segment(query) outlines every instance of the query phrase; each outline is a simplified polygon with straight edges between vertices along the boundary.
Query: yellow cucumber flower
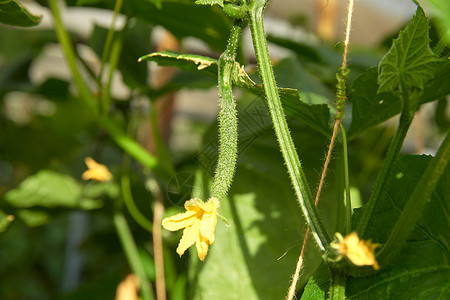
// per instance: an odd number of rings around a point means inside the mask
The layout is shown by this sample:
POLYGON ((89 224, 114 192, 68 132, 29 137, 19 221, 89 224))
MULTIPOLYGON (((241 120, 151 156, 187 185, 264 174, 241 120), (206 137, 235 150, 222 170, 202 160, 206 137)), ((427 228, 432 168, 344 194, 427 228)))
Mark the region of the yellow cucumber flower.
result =
POLYGON ((88 168, 82 175, 82 179, 87 180, 92 179, 98 181, 108 181, 112 179, 112 174, 111 174, 106 166, 98 163, 93 159, 90 157, 85 157, 85 162, 88 168))
POLYGON ((374 252, 375 248, 379 246, 379 244, 373 243, 369 240, 368 241, 360 240, 356 232, 353 232, 344 237, 339 233, 334 234, 338 238, 338 242, 332 242, 330 246, 338 250, 340 257, 347 256, 352 263, 359 266, 370 265, 376 270, 378 270, 379 266, 375 258, 374 252))
POLYGON ((171 231, 175 231, 184 228, 183 234, 176 251, 181 257, 187 249, 195 243, 199 259, 204 261, 209 247, 215 240, 215 230, 219 205, 219 201, 217 198, 211 197, 206 203, 197 198, 186 201, 184 205, 186 212, 177 214, 173 216, 164 219, 162 222, 164 228, 171 231))

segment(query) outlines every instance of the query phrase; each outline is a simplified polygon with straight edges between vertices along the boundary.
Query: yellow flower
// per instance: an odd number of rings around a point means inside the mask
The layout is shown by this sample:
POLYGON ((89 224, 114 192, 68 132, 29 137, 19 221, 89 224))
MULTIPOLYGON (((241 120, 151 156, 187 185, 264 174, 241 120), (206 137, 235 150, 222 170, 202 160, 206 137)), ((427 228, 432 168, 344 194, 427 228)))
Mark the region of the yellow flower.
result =
POLYGON ((332 242, 330 246, 338 250, 340 257, 347 256, 352 263, 359 266, 370 265, 376 270, 380 269, 375 258, 374 252, 375 248, 379 246, 379 244, 373 243, 369 240, 368 241, 360 240, 356 232, 352 232, 343 238, 340 233, 336 233, 336 237, 338 238, 338 242, 332 242))
POLYGON ((94 179, 92 180, 103 181, 108 181, 112 179, 112 174, 111 174, 106 166, 98 163, 93 159, 90 157, 86 157, 85 162, 88 168, 89 169, 82 174, 82 178, 85 180, 94 179))
POLYGON ((220 204, 217 198, 211 197, 206 203, 197 198, 186 201, 184 205, 186 212, 175 215, 164 219, 162 222, 164 228, 171 231, 175 231, 184 228, 183 234, 176 251, 181 257, 187 249, 195 243, 199 259, 203 261, 205 258, 208 251, 208 247, 215 241, 215 229, 217 221, 217 212, 220 204))

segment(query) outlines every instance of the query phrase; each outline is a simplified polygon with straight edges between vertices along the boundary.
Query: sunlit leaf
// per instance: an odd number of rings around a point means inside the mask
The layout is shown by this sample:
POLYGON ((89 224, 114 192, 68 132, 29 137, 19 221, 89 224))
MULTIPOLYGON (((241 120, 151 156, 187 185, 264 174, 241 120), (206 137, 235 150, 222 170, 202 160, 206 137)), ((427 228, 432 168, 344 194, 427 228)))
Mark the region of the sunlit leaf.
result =
POLYGON ((15 26, 28 27, 38 25, 42 17, 43 16, 37 16, 32 14, 24 7, 18 2, 14 0, 0 0, 0 23, 15 26))
POLYGON ((319 267, 315 273, 309 280, 305 287, 302 295, 301 300, 310 300, 327 299, 328 292, 330 283, 330 275, 327 267, 323 262, 319 267))
POLYGON ((70 176, 52 171, 48 170, 42 170, 36 174, 29 177, 22 182, 19 187, 8 192, 5 196, 6 201, 10 204, 16 207, 25 208, 36 206, 49 207, 76 207, 81 194, 81 190, 80 187, 74 179, 70 176))
POLYGON ((435 68, 441 63, 437 56, 434 55, 429 47, 429 40, 428 33, 429 27, 428 20, 424 13, 423 9, 419 6, 414 17, 408 24, 405 29, 401 31, 398 37, 393 43, 392 47, 379 64, 380 73, 378 77, 379 88, 378 92, 389 92, 398 90, 402 84, 407 89, 416 88, 423 89, 426 82, 433 77, 435 68))
POLYGON ((217 72, 218 64, 217 60, 208 57, 192 54, 179 54, 174 52, 168 51, 162 52, 157 52, 146 55, 139 58, 139 61, 153 61, 159 65, 164 66, 171 66, 181 68, 188 71, 193 72, 202 71, 202 73, 206 73, 208 75, 217 76, 217 72))
MULTIPOLYGON (((234 182, 230 190, 229 199, 222 200, 219 212, 230 221, 232 227, 227 227, 224 222, 219 221, 216 228, 216 240, 211 247, 204 263, 199 264, 195 276, 196 284, 193 299, 283 299, 288 288, 301 247, 301 240, 304 233, 304 222, 290 183, 271 124, 270 116, 264 113, 265 103, 262 99, 255 99, 247 95, 246 100, 241 99, 238 106, 240 123, 239 142, 239 157, 234 182)), ((305 171, 309 179, 316 180, 316 169, 319 165, 323 144, 326 138, 297 121, 291 121, 290 125, 294 141, 299 143, 299 154, 304 163, 305 171), (301 143, 307 140, 309 145, 301 143)), ((207 198, 209 191, 207 184, 215 165, 215 156, 210 157, 210 151, 217 153, 215 144, 205 144, 199 164, 204 176, 201 182, 200 175, 193 190, 193 196, 207 198)), ((322 260, 312 241, 308 246, 305 262, 307 261, 299 286, 304 286, 309 275, 322 260)), ((210 138, 204 139, 211 142, 210 138)))
POLYGON ((22 209, 18 210, 18 216, 27 226, 32 227, 40 226, 50 221, 51 217, 49 214, 43 211, 37 210, 22 209))
MULTIPOLYGON (((347 287, 347 294, 350 299, 367 299, 369 295, 375 299, 429 299, 438 298, 445 299, 450 292, 447 279, 450 273, 450 209, 449 205, 450 201, 450 168, 446 169, 440 180, 413 232, 393 265, 372 276, 364 278, 350 278, 347 287)), ((426 156, 404 156, 396 164, 388 183, 387 189, 375 211, 375 216, 367 234, 376 242, 382 243, 386 241, 392 228, 399 216, 407 200, 423 174, 431 158, 426 156)))
POLYGON ((201 5, 213 5, 217 4, 221 6, 223 6, 223 0, 196 0, 195 3, 201 5))

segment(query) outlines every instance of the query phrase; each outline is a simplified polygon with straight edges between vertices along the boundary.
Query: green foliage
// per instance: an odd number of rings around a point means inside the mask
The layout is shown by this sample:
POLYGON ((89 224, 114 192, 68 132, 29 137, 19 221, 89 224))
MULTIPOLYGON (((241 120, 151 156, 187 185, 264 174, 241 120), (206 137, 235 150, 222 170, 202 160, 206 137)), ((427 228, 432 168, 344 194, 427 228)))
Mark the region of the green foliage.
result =
POLYGON ((428 28, 429 30, 428 20, 425 15, 423 9, 419 6, 414 17, 404 30, 400 32, 399 36, 393 43, 392 47, 379 64, 380 74, 378 78, 379 85, 378 92, 391 92, 399 89, 400 85, 407 89, 416 88, 423 90, 425 83, 433 77, 435 69, 440 63, 437 57, 434 55, 429 47, 428 28))
MULTIPOLYGON (((432 5, 441 9, 437 15, 441 42, 430 50, 428 18, 421 7, 395 40, 386 55, 380 60, 384 48, 350 49, 348 99, 342 124, 348 131, 348 163, 343 154, 342 140, 338 137, 317 212, 311 203, 299 201, 298 197, 316 189, 335 114, 335 76, 342 59, 342 49, 321 42, 316 44, 263 34, 262 12, 267 1, 177 0, 129 0, 122 3, 108 0, 66 0, 69 11, 74 5, 113 11, 125 19, 123 28, 94 25, 88 37, 68 32, 59 16, 57 0, 49 0, 56 27, 49 30, 0 26, 0 63, 0 287, 0 299, 112 299, 120 282, 129 273, 136 273, 145 285, 139 292, 143 300, 153 299, 160 280, 158 250, 162 251, 168 299, 283 299, 290 284, 308 222, 323 231, 313 238, 326 248, 334 232, 345 232, 344 190, 349 187, 360 196, 361 207, 353 211, 351 229, 357 229, 362 219, 368 220, 363 236, 382 245, 375 250, 381 269, 375 273, 372 267, 356 267, 345 258, 336 263, 326 260, 312 239, 308 244, 296 295, 298 299, 315 300, 329 297, 338 272, 346 276, 345 292, 348 299, 417 299, 450 298, 447 279, 450 275, 449 167, 443 150, 435 156, 401 155, 400 150, 410 122, 421 105, 438 100, 436 120, 427 120, 427 131, 435 125, 448 134, 448 122, 444 109, 448 105, 450 62, 445 56, 447 4, 431 1, 432 5), (162 248, 158 248, 160 204, 164 204, 166 217, 181 212, 184 201, 192 197, 209 198, 219 152, 224 143, 237 140, 237 148, 236 167, 227 174, 234 178, 229 192, 221 202, 219 212, 232 226, 218 220, 215 239, 204 262, 198 261, 194 246, 181 258, 174 252, 182 234, 162 230, 162 248), (180 89, 207 89, 217 86, 228 100, 236 97, 238 135, 221 141, 218 137, 219 123, 197 117, 197 108, 174 115, 183 117, 173 122, 171 97, 180 89), (227 57, 222 62, 226 75, 219 80, 218 58, 227 46, 232 24, 251 25, 257 51, 255 68, 254 58, 245 56, 238 39, 237 58, 227 57), (192 37, 206 45, 199 53, 186 53, 182 44, 178 53, 170 51, 152 52, 158 27, 163 27, 180 41, 192 37), (80 176, 86 169, 83 159, 87 156, 95 157, 115 175, 110 182, 81 182, 80 176), (46 67, 53 67, 54 54, 48 55, 58 42, 70 67, 70 76, 57 72, 37 76, 44 60, 46 67), (178 69, 160 87, 149 85, 154 73, 149 63, 178 69), (291 51, 292 55, 270 61, 261 50, 267 41, 291 51), (402 120, 392 146, 385 150, 393 130, 384 123, 400 113, 402 120), (298 162, 292 172, 303 172, 302 187, 287 174, 286 166, 290 167, 298 151, 298 162), (290 139, 293 145, 282 157, 279 146, 290 139), (287 121, 283 134, 274 135, 273 129, 279 130, 285 115, 287 121), (127 93, 114 94, 116 79, 127 93), (428 196, 410 200, 434 184, 428 196), (272 105, 278 93, 281 105, 272 105), (398 236, 399 226, 409 233, 398 236), (350 171, 348 179, 344 173, 346 162, 350 171), (245 19, 234 23, 228 16, 245 19), (417 203, 419 212, 409 208, 417 203), (396 256, 388 259, 391 248, 396 256), (181 129, 180 136, 169 136, 181 129), (406 224, 397 224, 407 216, 406 224), (275 80, 268 80, 273 70, 275 80)), ((0 22, 16 26, 33 26, 41 21, 16 2, 0 0, 0 22)))
POLYGON ((71 176, 47 170, 41 170, 40 172, 24 180, 18 188, 9 191, 5 196, 5 200, 15 207, 27 208, 35 206, 39 206, 52 208, 57 207, 76 207, 81 194, 81 188, 71 176))
MULTIPOLYGON (((136 17, 146 22, 153 24, 158 24, 163 26, 178 38, 190 37, 190 36, 198 38, 207 43, 213 50, 221 50, 225 47, 228 36, 228 33, 231 28, 231 23, 217 7, 195 5, 193 1, 162 1, 159 5, 148 1, 134 0, 124 1, 123 13, 130 17, 136 17)), ((111 1, 101 1, 100 5, 112 8, 111 1)))
MULTIPOLYGON (((402 251, 401 255, 397 257, 393 266, 373 276, 365 278, 351 278, 348 282, 348 295, 357 299, 363 299, 368 295, 374 295, 378 298, 394 299, 400 297, 415 299, 425 299, 432 298, 437 295, 445 295, 448 291, 448 285, 444 279, 449 270, 450 249, 449 192, 450 169, 448 167, 445 173, 441 178, 435 191, 429 200, 427 205, 402 251)), ((374 221, 371 226, 369 234, 375 242, 382 243, 386 242, 391 229, 401 214, 406 202, 414 189, 432 158, 428 156, 404 156, 396 164, 392 174, 401 174, 405 176, 391 176, 381 202, 376 211, 374 221)))
POLYGON ((9 225, 13 220, 11 216, 9 216, 2 211, 0 211, 0 232, 4 232, 7 228, 9 225))
POLYGON ((371 127, 378 125, 397 114, 401 111, 401 102, 398 96, 390 92, 384 92, 378 93, 378 85, 377 81, 378 75, 377 68, 370 68, 363 74, 356 79, 351 89, 352 113, 352 122, 348 131, 348 134, 350 139, 364 132, 371 127))
MULTIPOLYGON (((314 129, 326 136, 329 136, 329 121, 330 115, 327 103, 327 99, 331 98, 331 92, 321 83, 312 76, 302 70, 298 61, 294 59, 285 59, 275 66, 275 71, 286 85, 296 88, 278 88, 283 106, 287 113, 303 121, 314 129)), ((152 53, 140 58, 140 61, 146 60, 153 61, 162 66, 175 66, 187 71, 199 73, 210 76, 217 76, 217 60, 202 56, 189 54, 180 54, 166 51, 152 53)), ((234 84, 243 88, 251 91, 257 95, 263 95, 263 87, 255 83, 238 63, 235 68, 234 84)))
POLYGON ((218 73, 217 68, 218 63, 217 60, 211 58, 198 55, 188 54, 181 54, 173 52, 167 51, 162 52, 156 52, 140 57, 138 61, 153 61, 162 66, 169 66, 176 67, 192 72, 202 71, 202 73, 207 73, 208 75, 217 76, 218 73))
POLYGON ((0 0, 0 23, 14 26, 29 27, 34 26, 39 24, 42 16, 37 16, 32 14, 18 2, 14 0, 0 0))
POLYGON ((196 0, 195 3, 201 5, 213 5, 217 4, 223 7, 223 0, 196 0))
MULTIPOLYGON (((255 119, 256 113, 266 106, 262 100, 247 96, 239 102, 238 108, 241 127, 246 127, 249 132, 244 129, 239 130, 240 154, 234 181, 227 200, 222 201, 220 211, 231 223, 231 228, 219 221, 216 230, 216 242, 212 245, 205 263, 195 263, 193 278, 196 278, 193 299, 200 299, 204 297, 224 299, 282 299, 288 287, 301 247, 299 239, 305 232, 304 223, 281 158, 278 154, 277 143, 271 131, 271 118, 255 119)), ((300 148, 300 154, 307 166, 305 170, 310 179, 316 180, 314 169, 319 167, 324 137, 310 130, 303 124, 293 121, 291 128, 296 141, 310 140, 308 149, 300 148)), ((209 191, 201 187, 207 185, 208 173, 213 170, 207 169, 207 157, 203 158, 193 191, 204 193, 193 196, 204 197, 209 191)), ((308 247, 307 262, 302 285, 320 262, 320 256, 312 243, 308 247)), ((325 213, 332 214, 332 208, 328 205, 325 213)))

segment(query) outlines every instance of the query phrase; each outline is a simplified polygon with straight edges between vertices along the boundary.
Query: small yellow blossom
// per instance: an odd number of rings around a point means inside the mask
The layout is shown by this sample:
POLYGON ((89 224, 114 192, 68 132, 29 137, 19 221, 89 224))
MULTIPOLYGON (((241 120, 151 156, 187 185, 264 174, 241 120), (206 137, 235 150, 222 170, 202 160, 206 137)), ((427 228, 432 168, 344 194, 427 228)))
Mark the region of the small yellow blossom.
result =
POLYGON ((82 178, 85 180, 94 179, 92 180, 103 181, 108 181, 112 179, 112 174, 111 174, 106 166, 98 163, 93 159, 90 157, 86 157, 85 162, 88 168, 89 169, 82 174, 82 178))
POLYGON ((347 256, 352 263, 359 266, 370 265, 376 270, 380 269, 375 258, 374 252, 375 248, 379 246, 379 244, 373 243, 369 240, 369 241, 360 240, 356 232, 353 232, 344 237, 340 233, 336 233, 336 237, 338 238, 338 242, 332 242, 331 246, 336 249, 340 255, 340 257, 347 256))
POLYGON ((162 222, 164 228, 171 231, 175 231, 184 228, 183 234, 176 251, 181 257, 187 249, 195 243, 199 259, 204 261, 209 247, 215 240, 215 230, 219 205, 219 199, 212 197, 206 203, 197 198, 186 201, 184 205, 186 212, 177 214, 173 216, 164 219, 162 222))

